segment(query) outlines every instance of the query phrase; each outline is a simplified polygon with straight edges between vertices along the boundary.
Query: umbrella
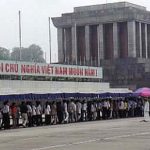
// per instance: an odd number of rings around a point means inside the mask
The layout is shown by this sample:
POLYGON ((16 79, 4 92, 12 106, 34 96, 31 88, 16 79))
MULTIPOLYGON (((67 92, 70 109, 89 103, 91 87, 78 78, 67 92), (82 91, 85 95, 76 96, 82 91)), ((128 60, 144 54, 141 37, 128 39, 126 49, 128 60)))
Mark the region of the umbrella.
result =
POLYGON ((137 96, 150 97, 150 88, 144 87, 142 88, 140 88, 136 90, 133 94, 133 95, 137 96))

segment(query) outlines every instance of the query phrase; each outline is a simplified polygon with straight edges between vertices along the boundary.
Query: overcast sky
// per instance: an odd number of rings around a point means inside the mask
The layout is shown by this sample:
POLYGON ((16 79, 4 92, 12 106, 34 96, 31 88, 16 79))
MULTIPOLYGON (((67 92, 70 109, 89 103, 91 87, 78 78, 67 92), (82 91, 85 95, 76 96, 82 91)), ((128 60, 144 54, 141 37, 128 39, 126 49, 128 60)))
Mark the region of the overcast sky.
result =
MULTIPOLYGON (((61 16, 62 13, 73 12, 73 8, 79 6, 92 5, 99 4, 108 3, 117 2, 120 0, 0 0, 0 47, 4 47, 9 49, 11 50, 14 46, 19 46, 18 19, 18 11, 21 10, 22 26, 22 45, 23 47, 27 47, 33 43, 37 44, 41 46, 44 52, 46 52, 47 56, 47 61, 49 61, 49 53, 48 32, 48 17, 54 17, 61 16)), ((51 22, 52 42, 52 62, 57 61, 57 34, 56 29, 51 22)), ((128 0, 128 2, 129 2, 145 6, 149 11, 150 9, 150 4, 148 0, 128 0)))

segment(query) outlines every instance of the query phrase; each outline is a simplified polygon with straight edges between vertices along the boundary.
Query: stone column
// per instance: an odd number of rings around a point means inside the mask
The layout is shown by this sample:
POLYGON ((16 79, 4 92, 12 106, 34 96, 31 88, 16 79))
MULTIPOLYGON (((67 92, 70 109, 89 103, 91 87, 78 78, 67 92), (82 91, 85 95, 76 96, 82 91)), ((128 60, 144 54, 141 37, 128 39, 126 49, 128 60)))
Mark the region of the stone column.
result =
POLYGON ((64 41, 63 32, 63 28, 57 28, 57 35, 58 39, 57 37, 58 41, 58 62, 59 62, 63 63, 64 61, 64 41))
POLYGON ((145 24, 145 57, 148 58, 148 53, 147 44, 148 46, 147 41, 147 24, 145 24))
POLYGON ((136 38, 135 35, 136 37, 135 31, 136 33, 135 26, 135 21, 130 21, 132 22, 128 22, 128 57, 136 57, 136 38))
POLYGON ((86 61, 89 65, 90 61, 90 29, 89 25, 86 25, 85 28, 85 40, 86 54, 86 58, 85 56, 86 60, 86 61))
POLYGON ((64 60, 66 64, 67 62, 67 47, 66 34, 66 29, 63 29, 63 39, 64 43, 63 46, 64 44, 63 50, 64 48, 64 60))
POLYGON ((148 58, 150 58, 150 24, 147 24, 147 48, 148 54, 148 58))
POLYGON ((118 26, 116 22, 114 23, 113 24, 113 46, 114 54, 114 58, 118 58, 119 57, 118 46, 118 26))
POLYGON ((139 22, 139 46, 140 54, 140 58, 142 58, 142 37, 141 26, 141 22, 139 22))
POLYGON ((76 25, 75 25, 73 26, 72 27, 72 61, 75 63, 73 64, 77 64, 77 42, 76 29, 76 25))
POLYGON ((98 65, 100 65, 100 60, 103 59, 104 59, 104 45, 103 32, 103 24, 100 24, 98 27, 98 31, 97 29, 98 33, 97 36, 98 34, 98 65))

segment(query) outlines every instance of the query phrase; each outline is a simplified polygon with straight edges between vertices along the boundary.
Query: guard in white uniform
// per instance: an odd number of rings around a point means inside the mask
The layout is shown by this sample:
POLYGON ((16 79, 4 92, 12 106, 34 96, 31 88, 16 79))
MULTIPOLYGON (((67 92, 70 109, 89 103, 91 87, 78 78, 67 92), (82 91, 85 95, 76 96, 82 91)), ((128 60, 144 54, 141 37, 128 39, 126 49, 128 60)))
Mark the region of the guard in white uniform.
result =
POLYGON ((144 106, 144 121, 147 121, 145 122, 150 121, 149 112, 149 103, 148 99, 145 99, 144 106))

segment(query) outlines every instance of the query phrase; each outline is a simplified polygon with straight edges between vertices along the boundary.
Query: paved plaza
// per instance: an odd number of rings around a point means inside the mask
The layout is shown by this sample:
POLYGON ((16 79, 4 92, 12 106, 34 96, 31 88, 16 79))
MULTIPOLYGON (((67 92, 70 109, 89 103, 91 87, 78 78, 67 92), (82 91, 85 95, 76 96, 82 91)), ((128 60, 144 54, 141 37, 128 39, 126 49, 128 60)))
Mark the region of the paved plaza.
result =
POLYGON ((101 121, 87 122, 70 124, 62 125, 47 126, 31 128, 23 128, 11 130, 4 131, 0 131, 0 150, 57 150, 114 150, 150 150, 150 122, 142 122, 142 118, 132 118, 128 119, 123 119, 111 120, 101 121))

